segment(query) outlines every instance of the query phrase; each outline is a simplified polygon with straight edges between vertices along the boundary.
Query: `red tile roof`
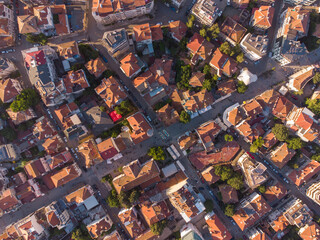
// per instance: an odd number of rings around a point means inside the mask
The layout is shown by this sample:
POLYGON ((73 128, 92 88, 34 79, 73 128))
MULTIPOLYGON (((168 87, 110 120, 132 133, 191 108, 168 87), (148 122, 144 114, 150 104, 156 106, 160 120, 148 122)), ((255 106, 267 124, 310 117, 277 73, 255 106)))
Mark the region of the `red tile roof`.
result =
POLYGON ((294 169, 288 176, 288 177, 292 182, 298 186, 299 186, 304 183, 309 181, 313 176, 320 172, 320 163, 316 161, 312 160, 309 163, 300 169, 294 169))
POLYGON ((127 120, 129 123, 131 127, 131 130, 130 135, 132 140, 134 144, 138 144, 146 140, 150 137, 151 137, 153 130, 149 123, 146 120, 142 114, 138 112, 139 113, 136 113, 127 118, 127 120))
POLYGON ((254 18, 253 26, 261 27, 262 28, 266 29, 272 26, 273 17, 275 9, 271 6, 261 6, 260 8, 255 10, 254 13, 253 20, 254 18))
POLYGON ((127 77, 131 77, 132 76, 141 69, 138 63, 138 59, 136 57, 133 53, 129 53, 127 56, 120 61, 120 68, 123 70, 127 77))
POLYGON ((237 64, 234 59, 223 53, 217 48, 215 52, 214 51, 213 56, 210 62, 210 65, 215 68, 217 69, 227 76, 232 76, 237 70, 237 64))
POLYGON ((282 120, 284 120, 288 115, 293 108, 294 106, 295 105, 286 98, 287 97, 281 96, 280 96, 276 102, 273 109, 272 110, 272 114, 278 118, 279 118, 282 120))
POLYGON ((205 217, 207 225, 208 225, 210 234, 211 234, 212 240, 228 240, 232 239, 232 235, 231 234, 215 213, 211 212, 212 213, 208 213, 205 217))
POLYGON ((12 101, 14 100, 16 96, 20 94, 22 90, 22 88, 18 80, 9 78, 7 79, 0 80, 0 98, 3 103, 7 103, 12 101))
POLYGON ((187 27, 182 21, 178 20, 179 21, 174 21, 170 23, 169 24, 169 28, 171 33, 173 37, 174 38, 180 41, 182 40, 182 39, 185 35, 187 31, 187 27))
POLYGON ((300 237, 304 240, 316 240, 320 239, 320 227, 316 222, 312 222, 310 223, 304 227, 300 229, 299 234, 300 237))
POLYGON ((165 201, 163 201, 156 203, 152 203, 148 201, 146 201, 140 204, 140 210, 146 221, 149 226, 164 219, 165 219, 171 215, 170 212, 170 211, 165 201))
POLYGON ((196 53, 204 41, 205 39, 197 33, 195 33, 187 45, 187 47, 193 54, 196 53))

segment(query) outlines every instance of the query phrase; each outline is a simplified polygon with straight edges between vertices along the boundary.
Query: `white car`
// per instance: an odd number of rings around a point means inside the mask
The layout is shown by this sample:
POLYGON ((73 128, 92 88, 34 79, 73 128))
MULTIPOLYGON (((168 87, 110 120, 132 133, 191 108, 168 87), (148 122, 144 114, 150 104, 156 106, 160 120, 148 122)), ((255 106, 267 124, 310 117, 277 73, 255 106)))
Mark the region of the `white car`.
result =
POLYGON ((162 22, 160 22, 155 25, 162 25, 162 22))

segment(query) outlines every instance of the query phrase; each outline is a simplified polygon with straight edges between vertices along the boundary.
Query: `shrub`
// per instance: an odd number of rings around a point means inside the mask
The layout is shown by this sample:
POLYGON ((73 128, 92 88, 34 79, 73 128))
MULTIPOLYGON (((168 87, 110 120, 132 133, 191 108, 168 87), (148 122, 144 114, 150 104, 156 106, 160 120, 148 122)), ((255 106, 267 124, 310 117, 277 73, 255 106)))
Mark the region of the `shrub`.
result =
POLYGON ((151 147, 148 151, 148 155, 152 157, 155 160, 165 160, 165 153, 162 148, 163 147, 157 146, 159 147, 151 147))
POLYGON ((184 110, 182 112, 181 110, 180 117, 180 122, 185 123, 185 124, 189 122, 190 122, 191 118, 189 114, 184 110))
POLYGON ((282 124, 274 124, 276 125, 272 128, 272 132, 279 141, 286 141, 288 139, 289 133, 288 129, 282 124))

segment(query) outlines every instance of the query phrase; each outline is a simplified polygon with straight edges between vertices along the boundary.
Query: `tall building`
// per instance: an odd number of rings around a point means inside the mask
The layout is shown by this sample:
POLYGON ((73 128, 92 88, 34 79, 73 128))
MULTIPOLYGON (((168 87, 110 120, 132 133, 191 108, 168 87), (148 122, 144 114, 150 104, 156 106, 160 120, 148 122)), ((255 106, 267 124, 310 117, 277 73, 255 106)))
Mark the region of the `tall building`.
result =
POLYGON ((0 35, 0 49, 3 48, 10 46, 12 46, 14 43, 14 14, 13 10, 12 10, 5 5, 0 3, 0 30, 1 28, 0 35))
POLYGON ((316 183, 313 183, 306 191, 306 195, 310 198, 315 202, 320 205, 320 182, 316 183))

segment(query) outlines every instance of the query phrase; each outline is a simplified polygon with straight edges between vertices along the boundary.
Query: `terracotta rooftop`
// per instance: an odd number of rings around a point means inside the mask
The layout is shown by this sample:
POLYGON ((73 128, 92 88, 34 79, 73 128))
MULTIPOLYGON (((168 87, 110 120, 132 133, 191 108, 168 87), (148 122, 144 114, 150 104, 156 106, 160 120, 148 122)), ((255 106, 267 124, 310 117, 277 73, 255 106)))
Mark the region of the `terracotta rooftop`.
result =
POLYGON ((203 178, 209 185, 213 184, 219 180, 220 178, 219 176, 215 174, 215 170, 214 167, 211 166, 207 168, 201 172, 201 174, 203 178))
POLYGON ((226 184, 222 185, 219 185, 219 192, 220 190, 222 197, 222 201, 225 203, 223 204, 236 203, 239 201, 236 189, 235 189, 230 186, 226 184))
POLYGON ((202 87, 202 85, 205 79, 205 74, 200 72, 194 72, 196 73, 192 73, 192 75, 189 81, 189 85, 192 87, 202 87))
POLYGON ((127 97, 127 95, 121 87, 115 78, 111 76, 107 80, 106 78, 102 79, 101 84, 95 88, 96 93, 103 99, 109 108, 111 108, 118 104, 127 97))
POLYGON ((288 19, 285 21, 284 28, 284 35, 286 36, 289 32, 293 31, 297 31, 303 34, 307 34, 308 30, 308 26, 310 15, 309 11, 305 9, 302 9, 301 6, 296 6, 294 7, 289 7, 286 14, 285 18, 288 19))
POLYGON ((247 116, 253 119, 257 118, 257 115, 260 115, 263 111, 262 107, 261 106, 258 102, 258 101, 254 99, 250 101, 245 103, 242 107, 246 112, 247 116))
POLYGON ((279 118, 282 120, 284 120, 288 115, 293 108, 294 106, 294 104, 288 100, 288 99, 283 96, 280 96, 276 102, 272 110, 272 114, 278 118, 279 118))
POLYGON ((188 149, 197 143, 197 136, 195 134, 191 133, 188 135, 186 134, 182 136, 178 139, 178 143, 181 149, 186 150, 188 149))
POLYGON ((58 217, 57 216, 54 211, 52 211, 48 213, 47 218, 48 222, 52 227, 56 227, 56 226, 60 225, 60 221, 58 217))
POLYGON ((130 135, 132 140, 134 144, 138 144, 144 141, 153 135, 153 130, 149 123, 146 120, 142 114, 138 112, 139 113, 136 113, 127 118, 127 120, 129 123, 131 127, 130 135))
POLYGON ((219 218, 214 212, 209 212, 205 217, 206 222, 209 228, 209 231, 213 240, 228 240, 232 239, 232 235, 231 234, 219 218))
POLYGON ((218 89, 216 93, 222 96, 225 96, 232 93, 236 91, 236 84, 234 80, 233 79, 229 79, 231 80, 224 81, 221 83, 220 83, 217 85, 218 89))
POLYGON ((139 71, 141 67, 140 68, 139 63, 137 58, 134 53, 130 53, 120 61, 120 66, 122 70, 123 70, 127 77, 132 77, 135 73, 139 71))
POLYGON ((165 201, 163 201, 156 203, 152 203, 148 201, 146 201, 140 204, 140 210, 146 221, 149 226, 164 219, 165 219, 171 215, 170 212, 170 211, 165 201))
POLYGON ((314 70, 313 68, 309 70, 310 71, 305 72, 294 78, 293 83, 294 88, 298 90, 299 90, 303 89, 308 82, 313 78, 314 74, 314 70))
POLYGON ((261 195, 254 192, 253 194, 252 194, 244 200, 243 200, 238 209, 232 217, 242 231, 250 227, 267 213, 271 210, 271 208, 261 195))
POLYGON ((279 96, 280 96, 279 92, 276 91, 272 89, 264 92, 258 96, 257 95, 256 100, 264 107, 270 107, 272 109, 274 105, 277 101, 279 96))
MULTIPOLYGON (((215 68, 217 69, 227 76, 232 76, 237 70, 237 64, 234 59, 233 59, 227 55, 221 52, 219 48, 217 48, 213 54, 213 56, 210 62, 210 65, 215 68)), ((218 71, 218 75, 222 75, 219 73, 218 71)))
POLYGON ((233 19, 229 17, 227 17, 223 23, 220 28, 220 32, 222 33, 232 40, 238 44, 246 32, 248 30, 238 23, 233 19))
POLYGON ((208 89, 204 89, 200 91, 191 95, 183 102, 183 106, 187 112, 190 112, 195 113, 210 106, 214 103, 214 99, 212 94, 210 94, 212 93, 206 90, 208 89))
POLYGON ((270 160, 279 168, 283 168, 292 158, 296 153, 294 150, 288 148, 288 147, 287 143, 282 143, 281 145, 274 150, 271 154, 270 160))
POLYGON ((285 186, 278 182, 276 184, 268 185, 267 184, 266 191, 263 195, 268 202, 273 202, 273 201, 282 199, 287 193, 287 188, 286 190, 285 186))
POLYGON ((81 174, 81 170, 74 164, 69 166, 68 166, 59 171, 50 177, 51 180, 56 188, 66 184, 71 181, 80 176, 81 174))
POLYGON ((235 108, 228 113, 228 121, 234 126, 236 126, 243 118, 239 110, 239 107, 237 107, 235 108))
POLYGON ((6 111, 14 124, 17 125, 21 124, 22 123, 32 119, 36 117, 37 117, 36 113, 30 108, 26 110, 17 112, 13 112, 9 107, 6 111))
POLYGON ((99 153, 99 151, 93 139, 89 139, 89 140, 82 143, 78 146, 79 152, 79 154, 83 156, 85 159, 85 164, 87 168, 88 168, 102 161, 102 159, 99 153))
POLYGON ((136 160, 127 165, 123 166, 123 174, 120 175, 113 179, 113 184, 118 193, 122 191, 126 191, 130 190, 135 187, 141 185, 141 184, 159 176, 160 175, 160 171, 155 161, 151 160, 142 165, 140 164, 138 160, 136 160))
POLYGON ((50 169, 48 165, 40 159, 36 159, 36 160, 31 161, 27 163, 24 167, 24 169, 26 173, 29 178, 36 178, 41 176, 45 173, 49 171, 50 171, 50 169))
MULTIPOLYGON (((144 23, 146 24, 136 25, 133 28, 133 29, 135 40, 136 42, 140 42, 148 40, 152 40, 152 35, 150 25, 149 23, 144 23)), ((160 29, 161 31, 161 28, 160 29)))
POLYGON ((174 21, 170 23, 169 24, 169 28, 171 33, 173 37, 179 41, 183 40, 182 39, 185 35, 187 31, 187 27, 182 21, 178 20, 179 21, 174 21))
POLYGON ((119 150, 113 138, 109 138, 103 141, 98 144, 97 145, 98 150, 102 158, 102 159, 107 160, 112 158, 120 152, 120 148, 119 150))
POLYGON ((288 177, 292 182, 298 186, 299 186, 304 183, 309 181, 312 177, 318 173, 319 173, 320 169, 320 163, 314 160, 310 160, 312 161, 300 169, 294 169, 288 176, 288 177))
POLYGON ((9 78, 7 79, 0 80, 0 98, 3 103, 5 103, 12 102, 15 98, 15 97, 21 93, 22 89, 22 88, 18 80, 9 78))
POLYGON ((62 144, 59 136, 57 135, 55 135, 55 136, 51 138, 47 138, 42 145, 42 146, 47 153, 48 155, 53 154, 57 152, 61 148, 62 144))
POLYGON ((33 134, 40 140, 41 140, 54 136, 56 133, 56 131, 50 121, 45 117, 38 119, 36 123, 33 126, 33 134))
POLYGON ((156 41, 163 40, 163 33, 161 27, 161 25, 159 24, 152 26, 149 28, 151 29, 152 41, 156 41))
POLYGON ((304 227, 300 229, 299 234, 300 237, 304 240, 315 240, 320 239, 320 227, 316 222, 312 222, 310 223, 304 227))
POLYGON ((229 142, 224 145, 218 152, 207 154, 207 152, 205 151, 198 152, 193 154, 189 156, 189 159, 194 166, 199 170, 201 170, 207 166, 211 164, 215 165, 222 164, 230 163, 232 160, 236 155, 240 149, 240 147, 237 142, 233 141, 234 142, 229 142))
POLYGON ((194 33, 193 37, 192 37, 187 45, 187 47, 193 54, 196 53, 204 41, 205 39, 197 33, 194 33))
POLYGON ((65 198, 66 202, 71 204, 74 203, 79 204, 81 203, 90 197, 93 196, 93 191, 91 187, 92 186, 86 185, 69 194, 65 196, 65 198))
POLYGON ((264 146, 268 149, 274 146, 278 141, 275 136, 271 131, 270 133, 269 133, 263 137, 264 142, 263 146, 264 146))
POLYGON ((177 111, 172 107, 168 104, 167 104, 157 111, 157 114, 160 120, 161 121, 167 126, 168 126, 175 123, 179 121, 179 115, 177 111))
POLYGON ((11 189, 8 189, 3 192, 2 193, 0 199, 0 215, 1 215, 6 212, 8 212, 14 209, 19 206, 20 202, 19 201, 16 197, 14 193, 11 189))
POLYGON ((80 54, 77 42, 75 41, 72 41, 63 43, 57 45, 59 54, 63 59, 67 59, 80 57, 80 54))
POLYGON ((66 89, 66 92, 69 93, 75 93, 79 91, 81 91, 90 86, 86 77, 85 72, 81 69, 76 71, 71 71, 62 77, 62 80, 66 89))
POLYGON ((39 29, 37 23, 37 19, 35 16, 29 15, 19 15, 21 16, 17 16, 17 19, 19 31, 20 34, 37 33, 39 32, 39 29))
POLYGON ((273 17, 275 9, 271 6, 260 6, 260 8, 255 10, 254 13, 253 20, 254 18, 253 26, 261 27, 262 28, 266 29, 270 27, 271 27, 273 21, 273 17))
POLYGON ((112 222, 107 216, 99 220, 93 222, 86 226, 87 229, 89 233, 92 238, 99 238, 97 237, 102 236, 103 233, 106 232, 111 229, 112 225, 112 222))
POLYGON ((199 126, 196 130, 202 143, 207 151, 213 149, 216 136, 221 132, 221 128, 218 124, 213 121, 209 121, 199 126))
POLYGON ((68 117, 70 117, 74 112, 79 111, 79 109, 77 105, 73 102, 60 106, 58 109, 54 110, 54 111, 64 128, 66 129, 70 127, 69 124, 70 124, 68 121, 68 117))
POLYGON ((118 216, 120 220, 124 225, 132 238, 136 238, 144 232, 145 228, 143 224, 139 220, 136 211, 134 207, 133 207, 129 209, 123 209, 123 210, 119 212, 118 216))
POLYGON ((103 72, 104 72, 108 69, 107 68, 102 60, 101 60, 99 56, 97 59, 91 60, 85 64, 86 69, 90 72, 89 73, 93 75, 97 78, 101 76, 103 72))
POLYGON ((271 225, 273 229, 277 232, 281 232, 285 230, 286 229, 288 225, 290 225, 286 218, 285 218, 283 214, 280 215, 273 221, 271 225))

